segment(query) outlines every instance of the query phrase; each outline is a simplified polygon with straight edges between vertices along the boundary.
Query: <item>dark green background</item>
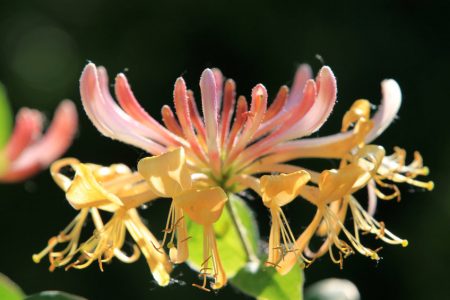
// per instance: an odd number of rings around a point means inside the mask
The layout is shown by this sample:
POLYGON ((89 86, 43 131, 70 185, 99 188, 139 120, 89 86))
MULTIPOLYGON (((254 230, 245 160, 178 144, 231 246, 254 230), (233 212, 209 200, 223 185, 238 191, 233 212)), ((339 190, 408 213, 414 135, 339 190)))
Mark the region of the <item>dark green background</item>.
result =
MULTIPOLYGON (((203 67, 220 67, 225 75, 236 79, 239 93, 249 96, 251 87, 260 82, 266 85, 272 98, 280 85, 290 83, 296 67, 300 62, 309 62, 317 72, 322 63, 314 57, 319 54, 334 71, 338 81, 338 101, 333 115, 317 136, 337 131, 343 114, 356 98, 366 98, 377 104, 380 97, 380 81, 385 78, 395 78, 402 88, 404 99, 399 118, 377 142, 389 149, 396 145, 421 152, 436 184, 435 191, 427 193, 404 186, 402 202, 381 202, 376 216, 394 232, 410 241, 408 248, 385 246, 382 252, 383 260, 377 264, 357 255, 346 260, 342 271, 325 256, 306 271, 306 285, 321 279, 334 276, 352 280, 360 289, 363 299, 448 299, 450 258, 449 112, 449 6, 427 1, 364 1, 327 3, 323 1, 246 1, 157 1, 55 0, 2 1, 0 5, 0 81, 6 84, 15 112, 23 105, 43 109, 50 117, 59 100, 69 98, 76 102, 81 117, 79 135, 68 154, 82 160, 105 164, 124 162, 132 166, 146 154, 132 147, 101 137, 81 110, 78 88, 79 74, 88 60, 104 65, 110 70, 111 77, 125 69, 137 96, 143 105, 159 119, 162 103, 171 103, 172 89, 175 78, 183 74, 189 86, 198 92, 198 79, 203 67)), ((46 171, 24 183, 0 187, 0 271, 8 275, 29 293, 51 289, 56 289, 76 293, 92 299, 150 299, 183 297, 187 299, 215 299, 246 298, 231 287, 226 287, 215 295, 202 292, 189 286, 196 276, 186 267, 178 267, 173 274, 181 282, 162 289, 155 285, 143 259, 130 266, 115 261, 101 274, 96 265, 81 271, 76 270, 48 272, 46 262, 36 265, 31 261, 31 255, 45 246, 47 239, 68 224, 75 214, 46 171)), ((143 211, 152 228, 162 228, 168 207, 164 200, 143 211)), ((287 212, 297 231, 311 218, 310 209, 305 205, 291 205, 287 212)), ((264 236, 268 235, 268 217, 263 207, 253 202, 264 236)), ((325 162, 325 166, 332 167, 334 162, 325 162)))

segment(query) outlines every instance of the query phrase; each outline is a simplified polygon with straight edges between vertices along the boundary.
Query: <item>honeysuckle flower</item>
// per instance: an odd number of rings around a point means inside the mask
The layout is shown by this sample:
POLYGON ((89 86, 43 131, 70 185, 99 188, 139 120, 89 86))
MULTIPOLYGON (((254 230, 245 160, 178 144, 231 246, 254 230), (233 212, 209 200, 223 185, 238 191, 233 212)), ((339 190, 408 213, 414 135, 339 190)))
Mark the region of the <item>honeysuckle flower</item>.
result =
MULTIPOLYGON (((185 153, 182 147, 175 150, 168 152, 159 156, 145 158, 139 161, 138 166, 138 170, 143 177, 147 180, 150 187, 156 195, 166 198, 174 198, 182 193, 191 189, 192 185, 191 176, 185 162, 185 153)), ((188 258, 188 250, 187 243, 188 235, 184 216, 183 209, 177 205, 175 201, 172 201, 164 234, 162 245, 164 246, 166 241, 167 235, 171 232, 171 237, 169 243, 169 252, 172 263, 182 263, 188 258), (177 239, 177 245, 175 248, 174 241, 175 235, 177 239)))
POLYGON ((295 246, 295 239, 286 217, 281 208, 283 206, 289 203, 297 197, 301 190, 310 179, 310 174, 302 170, 290 174, 270 175, 265 175, 260 178, 261 194, 264 205, 269 208, 272 220, 272 224, 270 232, 267 265, 277 266, 280 260, 282 260, 286 253, 291 252, 296 252, 295 246), (279 243, 282 237, 283 244, 279 243))
POLYGON ((126 165, 118 164, 107 167, 91 164, 84 164, 73 158, 68 158, 55 162, 51 168, 51 173, 54 180, 66 193, 67 201, 80 212, 71 223, 58 235, 50 239, 46 248, 38 254, 33 255, 33 260, 37 263, 48 254, 52 270, 56 267, 76 268, 80 269, 88 266, 93 262, 97 261, 103 271, 103 263, 111 261, 114 256, 125 263, 135 262, 139 257, 141 251, 144 255, 155 280, 162 286, 167 285, 170 281, 171 266, 165 253, 159 250, 159 242, 143 223, 135 208, 157 197, 138 172, 132 172, 126 165), (96 229, 90 239, 80 243, 80 237, 83 226, 90 214, 96 229), (127 231, 135 241, 132 255, 128 256, 122 249, 124 245, 127 231), (112 213, 110 220, 104 225, 100 211, 112 213), (65 175, 63 170, 68 167, 72 168, 75 174, 72 179, 65 175), (56 252, 55 247, 59 244, 68 244, 61 250, 56 252))
MULTIPOLYGON (((196 106, 193 92, 188 90, 182 77, 176 80, 174 91, 175 114, 168 106, 164 106, 162 111, 165 127, 159 123, 143 109, 135 98, 124 75, 120 73, 116 78, 115 91, 119 105, 113 99, 109 92, 106 70, 91 63, 85 67, 80 80, 80 89, 83 105, 89 117, 103 135, 139 147, 153 155, 162 155, 156 158, 148 158, 141 161, 138 168, 149 183, 155 193, 161 197, 173 198, 163 242, 166 242, 167 233, 172 233, 169 245, 172 260, 176 263, 184 261, 188 255, 185 240, 186 235, 182 209, 176 205, 177 194, 186 191, 182 184, 174 184, 174 175, 183 177, 183 171, 177 164, 181 159, 168 160, 175 152, 165 157, 163 153, 180 146, 183 150, 183 159, 192 174, 198 178, 197 182, 204 188, 220 187, 227 192, 250 187, 256 180, 252 177, 241 177, 242 162, 251 163, 266 155, 275 145, 310 134, 318 130, 330 114, 336 100, 336 82, 330 68, 325 67, 320 71, 316 83, 312 78, 310 67, 304 65, 299 68, 290 95, 287 87, 282 87, 272 105, 267 107, 267 92, 264 86, 259 84, 252 89, 250 108, 244 96, 238 98, 235 112, 236 94, 234 81, 228 79, 224 85, 222 74, 217 70, 206 69, 201 76, 200 84, 203 119, 196 106), (234 112, 236 121, 230 124, 234 112), (172 243, 177 235, 177 247, 172 243)), ((213 288, 221 286, 217 278, 218 273, 215 269, 216 282, 213 288)), ((206 226, 204 232, 209 232, 206 226)), ((212 264, 219 266, 220 262, 212 264)))
POLYGON ((184 262, 188 256, 188 234, 184 218, 184 213, 188 215, 191 220, 203 226, 204 230, 203 239, 204 246, 203 256, 204 260, 201 267, 200 274, 203 278, 203 284, 195 286, 205 290, 209 290, 206 286, 208 277, 214 277, 213 289, 218 289, 226 284, 227 278, 221 262, 213 229, 213 225, 219 218, 228 198, 224 191, 219 186, 205 187, 201 177, 191 174, 186 163, 186 156, 183 148, 178 148, 161 155, 145 158, 139 161, 138 170, 147 181, 154 192, 161 197, 173 198, 162 244, 166 241, 167 232, 172 234, 169 244, 171 261, 175 263, 184 262), (177 238, 177 248, 173 244, 175 233, 177 238))
POLYGON ((36 110, 27 108, 22 108, 17 114, 13 131, 9 140, 3 149, 0 149, 0 182, 8 183, 22 181, 34 175, 45 168, 64 153, 71 144, 77 130, 78 117, 75 106, 70 100, 64 100, 58 107, 52 122, 46 132, 42 136, 42 130, 44 119, 45 119, 42 113, 36 110))
POLYGON ((191 220, 203 226, 203 261, 200 276, 203 277, 203 285, 193 285, 205 290, 210 290, 206 287, 207 277, 212 276, 215 282, 210 286, 214 289, 220 289, 227 283, 227 279, 220 257, 216 241, 213 225, 220 217, 223 209, 228 198, 224 191, 219 187, 210 187, 208 188, 195 188, 179 195, 174 198, 176 205, 182 208, 191 220))
MULTIPOLYGON (((372 250, 362 245, 360 241, 359 232, 372 233, 378 238, 390 244, 408 245, 407 241, 399 238, 386 229, 384 223, 376 221, 373 217, 377 196, 382 199, 389 200, 401 195, 395 183, 406 182, 415 186, 431 190, 434 182, 424 182, 413 179, 419 175, 428 175, 428 168, 424 167, 420 154, 416 152, 414 160, 410 165, 405 166, 405 152, 397 147, 396 153, 390 156, 385 156, 385 151, 381 146, 367 145, 393 121, 399 107, 400 97, 400 90, 394 80, 387 80, 382 83, 384 97, 379 110, 370 120, 370 103, 366 100, 357 100, 348 112, 344 115, 341 134, 330 137, 315 139, 326 141, 325 145, 335 149, 335 153, 324 150, 323 144, 313 151, 321 152, 318 156, 341 158, 341 168, 336 171, 325 171, 319 176, 313 171, 309 171, 318 188, 308 186, 301 196, 318 206, 318 210, 312 222, 297 240, 295 244, 296 248, 304 250, 307 256, 314 259, 329 251, 332 260, 342 265, 342 257, 336 259, 333 254, 331 246, 335 245, 345 257, 353 253, 353 249, 378 261, 377 250, 372 250), (360 204, 352 194, 367 186, 369 190, 369 206, 367 212, 360 204), (315 233, 326 238, 324 242, 317 252, 309 250, 309 241, 315 233), (343 141, 347 142, 347 130, 353 125, 353 137, 359 137, 351 143, 354 147, 345 152, 341 152, 343 141), (353 234, 343 226, 349 207, 352 215, 354 226, 353 234), (390 195, 385 195, 375 187, 375 183, 384 188, 391 188, 394 192, 390 195), (341 240, 338 236, 342 230, 350 242, 351 246, 341 240), (389 101, 393 102, 394 111, 386 109, 389 101), (368 133, 364 135, 359 135, 361 130, 368 133), (382 180, 389 180, 394 183, 387 183, 382 180)), ((294 252, 287 255, 279 265, 279 272, 284 273, 289 271, 292 266, 293 260, 300 256, 294 252)), ((312 155, 309 149, 304 153, 312 155)))
MULTIPOLYGON (((129 232, 148 261, 151 271, 160 285, 168 284, 171 267, 163 246, 169 248, 170 262, 177 264, 189 259, 188 245, 189 241, 188 220, 203 226, 203 262, 200 269, 203 285, 194 285, 207 291, 208 278, 213 278, 212 289, 218 289, 228 283, 217 242, 214 225, 221 217, 224 209, 234 218, 228 195, 250 189, 256 192, 270 212, 272 220, 266 265, 275 267, 279 273, 285 274, 300 261, 309 263, 328 252, 333 262, 342 264, 343 258, 356 251, 375 260, 379 259, 378 251, 364 246, 360 239, 361 234, 370 233, 387 243, 406 246, 407 242, 388 231, 383 223, 373 218, 378 198, 385 200, 400 198, 396 183, 404 182, 432 190, 433 182, 422 182, 415 177, 429 174, 418 152, 410 165, 405 164, 406 152, 398 147, 393 155, 387 156, 383 147, 372 143, 395 118, 401 102, 401 92, 395 80, 382 81, 383 102, 371 118, 371 104, 366 100, 357 100, 344 116, 340 132, 327 137, 305 138, 320 129, 330 114, 336 101, 336 80, 330 68, 322 67, 314 81, 309 66, 303 65, 298 68, 291 88, 281 87, 272 103, 268 106, 268 93, 261 83, 252 88, 250 105, 244 96, 236 97, 236 85, 232 79, 226 80, 218 69, 205 69, 200 78, 200 110, 197 106, 193 94, 181 77, 176 80, 173 95, 175 110, 166 105, 162 107, 162 124, 142 108, 134 95, 124 74, 117 75, 114 88, 118 103, 111 96, 106 70, 89 62, 80 77, 80 90, 83 106, 89 118, 103 135, 143 149, 152 156, 139 161, 136 173, 120 165, 103 167, 71 160, 54 165, 52 172, 54 179, 63 189, 70 204, 81 212, 62 234, 51 239, 47 248, 34 258, 39 260, 48 253, 53 267, 64 266, 82 268, 96 261, 108 263, 114 256, 125 262, 136 260, 137 250, 129 257, 122 252, 125 232, 129 232), (157 198, 170 198, 171 204, 161 244, 141 222, 136 207, 157 198), (283 207, 296 204, 295 198, 305 199, 317 208, 311 223, 301 233, 291 229, 283 207), (339 168, 328 170, 309 170, 291 162, 303 158, 328 158, 340 160, 339 168), (97 229, 90 239, 80 244, 79 239, 82 226, 90 213, 97 229), (369 198, 367 211, 356 199, 355 192, 367 187, 369 198), (75 177, 71 180, 60 171, 67 164, 75 170, 75 177), (309 248, 315 234, 324 240, 317 250, 309 248), (107 224, 103 224, 100 212, 113 214, 107 224), (351 213, 353 227, 350 231, 343 224, 351 213), (58 252, 53 250, 58 243, 68 243, 66 249, 58 252), (392 193, 385 194, 385 189, 392 189, 392 193), (340 254, 338 259, 334 252, 336 248, 340 254)), ((256 257, 249 247, 238 221, 233 223, 250 262, 256 257)))
POLYGON ((336 82, 330 67, 322 67, 315 82, 312 78, 310 67, 302 65, 297 72, 291 94, 286 87, 282 87, 272 105, 267 107, 267 91, 263 85, 259 84, 252 89, 250 108, 244 96, 239 97, 236 104, 235 82, 230 79, 223 83, 223 77, 219 71, 207 69, 202 73, 200 84, 203 119, 196 106, 192 91, 187 90, 184 80, 180 77, 175 81, 174 95, 175 113, 166 105, 163 109, 163 120, 166 127, 159 123, 142 108, 135 98, 124 74, 119 74, 116 78, 115 91, 120 106, 115 102, 109 92, 107 75, 105 69, 90 63, 85 67, 80 80, 80 89, 83 105, 90 119, 103 135, 138 147, 153 155, 159 155, 175 147, 183 147, 186 152, 186 161, 192 171, 204 174, 218 185, 225 187, 229 181, 237 181, 243 166, 251 164, 272 151, 274 147, 317 131, 329 116, 336 100, 336 82), (234 112, 236 120, 231 124, 234 112))

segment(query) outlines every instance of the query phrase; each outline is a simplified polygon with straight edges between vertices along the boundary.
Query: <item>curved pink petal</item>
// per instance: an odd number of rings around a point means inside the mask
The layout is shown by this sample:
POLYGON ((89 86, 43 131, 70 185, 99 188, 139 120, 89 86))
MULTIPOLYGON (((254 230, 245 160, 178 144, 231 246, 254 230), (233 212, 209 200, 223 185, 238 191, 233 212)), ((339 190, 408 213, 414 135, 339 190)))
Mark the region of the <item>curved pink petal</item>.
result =
POLYGON ((298 102, 302 101, 303 96, 303 92, 305 88, 307 81, 313 78, 313 74, 311 68, 308 64, 301 64, 298 68, 295 75, 294 79, 286 105, 286 109, 289 110, 293 106, 295 106, 298 102))
POLYGON ((289 88, 286 86, 282 86, 279 90, 274 100, 268 109, 264 117, 264 119, 261 125, 253 136, 252 140, 256 140, 274 130, 279 127, 282 123, 286 121, 287 117, 290 117, 285 112, 285 106, 289 92, 289 88))
POLYGON ((149 114, 145 110, 139 103, 135 97, 131 89, 127 79, 124 74, 121 73, 116 76, 115 87, 115 91, 118 101, 120 105, 124 110, 127 113, 132 117, 160 135, 162 137, 157 141, 164 142, 167 144, 178 145, 180 144, 180 139, 165 128, 149 114))
POLYGON ((402 100, 402 97, 400 88, 396 81, 392 79, 382 80, 381 86, 382 88, 382 95, 383 95, 380 106, 372 119, 374 123, 374 127, 371 131, 366 138, 366 142, 369 143, 377 137, 392 123, 396 116, 400 108, 402 100))
POLYGON ((236 144, 233 148, 227 160, 229 163, 233 160, 239 155, 241 154, 243 149, 250 143, 251 139, 259 127, 264 118, 264 116, 267 110, 267 102, 268 96, 266 88, 261 84, 257 84, 252 90, 252 100, 248 116, 241 134, 236 144))
POLYGON ((97 68, 98 81, 100 86, 100 90, 102 94, 105 101, 104 105, 112 110, 115 114, 128 122, 131 128, 135 131, 140 133, 143 137, 147 137, 154 141, 163 145, 167 145, 167 140, 162 137, 154 130, 148 128, 144 126, 138 121, 134 119, 119 107, 111 95, 109 88, 109 82, 108 75, 106 70, 102 65, 97 68))
POLYGON ((154 136, 154 133, 133 119, 117 106, 117 105, 111 98, 109 94, 107 83, 106 73, 102 67, 99 71, 93 63, 89 63, 83 71, 80 80, 80 90, 83 106, 88 116, 100 132, 106 136, 140 148, 152 154, 159 154, 165 151, 165 147, 155 142, 149 137, 154 136))
POLYGON ((21 108, 16 117, 15 126, 11 137, 6 146, 6 154, 9 161, 13 161, 21 154, 24 149, 28 146, 41 135, 42 125, 44 119, 42 115, 39 111, 26 108, 21 108))
POLYGON ((201 97, 203 112, 205 126, 206 132, 206 142, 208 150, 208 154, 210 161, 214 166, 217 172, 218 170, 220 161, 219 156, 218 137, 218 114, 219 106, 217 94, 217 91, 216 91, 218 84, 216 84, 214 73, 209 69, 205 69, 202 74, 200 80, 201 97))
POLYGON ((192 150, 197 156, 201 161, 206 162, 206 158, 205 154, 203 150, 200 146, 197 136, 196 136, 190 116, 188 100, 186 84, 185 83, 184 78, 180 77, 176 80, 175 84, 173 96, 174 97, 175 111, 182 129, 184 136, 188 142, 192 150))
POLYGON ((218 110, 220 110, 222 104, 222 100, 223 88, 224 77, 221 71, 217 68, 214 68, 210 70, 213 72, 215 84, 216 89, 215 90, 216 95, 217 103, 218 110))
POLYGON ((230 152, 232 148, 235 144, 236 138, 238 134, 242 129, 243 125, 246 121, 248 116, 248 104, 246 99, 245 96, 239 96, 236 107, 235 118, 233 123, 228 137, 227 146, 226 152, 230 152))
MULTIPOLYGON (((283 97, 288 97, 283 101, 280 111, 279 110, 275 116, 268 115, 272 118, 267 118, 255 135, 255 138, 259 137, 277 127, 288 119, 293 120, 299 120, 307 110, 308 111, 312 104, 305 100, 304 94, 308 87, 307 86, 308 81, 312 81, 312 71, 309 65, 305 64, 301 64, 297 70, 295 75, 293 84, 290 91, 286 86, 281 87, 276 99, 275 100, 279 99, 283 97), (303 114, 297 115, 298 109, 303 110, 303 114)), ((274 101, 270 107, 274 106, 276 102, 274 101)))
POLYGON ((225 84, 224 94, 223 101, 223 106, 221 118, 220 131, 221 129, 220 138, 220 142, 222 147, 224 146, 230 130, 231 121, 234 108, 236 100, 236 84, 232 79, 228 79, 225 84))
POLYGON ((285 107, 285 105, 289 95, 289 88, 286 86, 281 86, 275 98, 271 104, 268 108, 266 113, 264 117, 264 123, 268 122, 269 121, 280 113, 285 107))
POLYGON ((271 149, 277 144, 286 140, 286 136, 289 132, 291 128, 297 124, 300 119, 304 116, 306 112, 310 110, 315 100, 316 92, 314 80, 309 80, 306 85, 303 94, 304 95, 302 101, 298 102, 296 106, 291 109, 290 114, 285 117, 281 125, 271 133, 246 149, 244 151, 238 161, 238 163, 245 163, 251 161, 253 158, 262 156, 266 152, 271 149))
POLYGON ((291 139, 298 138, 309 135, 318 130, 323 125, 330 115, 336 101, 337 91, 336 79, 332 71, 328 66, 324 66, 320 71, 316 80, 318 92, 313 105, 311 108, 298 123, 291 128, 287 134, 286 138, 291 139))
POLYGON ((187 93, 190 116, 193 125, 196 131, 199 141, 204 144, 206 140, 206 131, 204 123, 202 118, 200 114, 196 103, 195 100, 194 94, 192 90, 188 90, 187 93))
POLYGON ((176 119, 174 114, 172 110, 169 105, 164 105, 161 110, 162 118, 164 124, 168 130, 169 130, 173 133, 181 137, 185 136, 184 135, 180 125, 176 119))
POLYGON ((36 142, 27 147, 15 161, 12 161, 8 171, 0 180, 4 182, 14 182, 26 179, 41 170, 45 168, 51 163, 62 155, 68 148, 71 144, 77 130, 78 120, 77 112, 74 103, 66 99, 58 106, 53 119, 46 133, 36 142))

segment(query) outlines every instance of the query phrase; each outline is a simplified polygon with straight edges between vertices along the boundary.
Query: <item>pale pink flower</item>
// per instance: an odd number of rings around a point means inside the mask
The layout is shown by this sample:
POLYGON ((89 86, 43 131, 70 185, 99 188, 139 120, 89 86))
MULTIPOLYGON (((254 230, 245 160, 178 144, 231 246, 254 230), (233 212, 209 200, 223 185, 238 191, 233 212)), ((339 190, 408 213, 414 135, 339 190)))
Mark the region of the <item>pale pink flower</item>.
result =
POLYGON ((0 182, 16 182, 24 180, 34 175, 43 169, 47 168, 52 162, 60 157, 67 149, 71 144, 77 129, 78 118, 75 106, 72 101, 66 100, 60 104, 55 113, 54 118, 46 132, 42 135, 42 128, 44 117, 41 112, 33 109, 23 108, 19 111, 16 117, 15 126, 12 134, 4 149, 0 150, 1 167, 0 174, 0 182))

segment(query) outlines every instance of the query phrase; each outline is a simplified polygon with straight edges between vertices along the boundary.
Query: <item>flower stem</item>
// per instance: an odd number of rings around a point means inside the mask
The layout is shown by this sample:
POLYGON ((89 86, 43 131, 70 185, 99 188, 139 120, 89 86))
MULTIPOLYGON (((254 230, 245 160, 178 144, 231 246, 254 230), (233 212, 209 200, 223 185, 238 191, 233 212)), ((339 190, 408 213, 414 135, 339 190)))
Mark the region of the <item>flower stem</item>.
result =
POLYGON ((240 240, 244 248, 248 261, 248 262, 253 263, 259 263, 259 260, 255 252, 247 235, 246 234, 246 229, 244 225, 242 223, 235 208, 231 202, 231 198, 232 194, 229 194, 229 199, 230 199, 226 204, 226 208, 230 216, 234 226, 235 227, 238 234, 240 240))

